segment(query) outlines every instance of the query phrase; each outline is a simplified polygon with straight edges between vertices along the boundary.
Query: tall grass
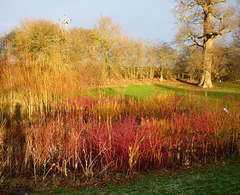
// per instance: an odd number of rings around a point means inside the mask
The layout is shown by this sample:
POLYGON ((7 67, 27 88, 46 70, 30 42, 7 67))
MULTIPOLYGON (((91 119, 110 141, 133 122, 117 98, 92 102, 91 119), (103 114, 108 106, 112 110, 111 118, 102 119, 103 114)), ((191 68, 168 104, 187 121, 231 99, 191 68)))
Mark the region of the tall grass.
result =
POLYGON ((1 135, 2 164, 3 170, 10 172, 29 171, 33 173, 36 181, 40 176, 43 180, 51 173, 61 172, 67 175, 75 175, 82 174, 88 178, 120 171, 130 174, 136 171, 151 169, 169 168, 220 161, 229 156, 239 154, 240 142, 239 136, 240 132, 240 103, 233 100, 220 100, 213 103, 208 99, 191 94, 179 96, 166 94, 155 96, 142 100, 109 97, 97 98, 83 97, 67 101, 66 106, 62 105, 60 110, 53 115, 49 115, 44 118, 40 118, 34 122, 29 123, 20 120, 20 110, 16 110, 15 117, 1 126, 4 131, 1 135), (226 113, 222 108, 227 108, 230 113, 226 113))

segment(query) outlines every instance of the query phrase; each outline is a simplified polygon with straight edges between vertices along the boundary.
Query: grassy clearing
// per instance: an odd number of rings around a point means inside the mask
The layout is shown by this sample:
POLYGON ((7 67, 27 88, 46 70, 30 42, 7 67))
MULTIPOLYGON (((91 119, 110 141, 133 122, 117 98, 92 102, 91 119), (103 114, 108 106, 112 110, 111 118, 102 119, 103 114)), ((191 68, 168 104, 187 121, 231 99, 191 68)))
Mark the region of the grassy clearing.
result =
POLYGON ((90 94, 96 97, 100 95, 105 96, 122 96, 126 97, 145 98, 155 95, 159 93, 168 93, 172 94, 174 93, 180 95, 186 94, 190 92, 194 92, 195 94, 210 97, 215 99, 220 98, 225 98, 230 95, 232 95, 237 101, 240 97, 240 85, 236 83, 214 83, 215 88, 209 89, 203 89, 189 84, 177 82, 164 82, 160 84, 150 85, 140 85, 132 86, 118 87, 114 87, 95 89, 90 91, 90 94))

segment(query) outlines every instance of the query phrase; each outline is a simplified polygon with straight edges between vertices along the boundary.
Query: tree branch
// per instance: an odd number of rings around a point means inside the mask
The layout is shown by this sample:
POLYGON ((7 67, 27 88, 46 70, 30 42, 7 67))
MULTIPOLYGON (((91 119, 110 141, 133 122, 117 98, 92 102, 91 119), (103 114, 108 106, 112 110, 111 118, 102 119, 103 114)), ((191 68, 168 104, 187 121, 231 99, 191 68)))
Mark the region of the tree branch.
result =
POLYGON ((194 2, 196 3, 191 2, 188 4, 184 3, 182 0, 180 1, 181 3, 182 4, 187 7, 191 7, 192 8, 198 5, 202 5, 201 6, 205 3, 198 2, 194 2))
POLYGON ((226 3, 226 0, 218 0, 213 2, 215 3, 213 4, 222 3, 226 3))
POLYGON ((203 49, 203 45, 199 44, 196 40, 191 40, 195 43, 189 46, 190 47, 195 46, 202 47, 203 49))
POLYGON ((225 27, 223 28, 218 32, 213 32, 212 35, 214 36, 213 39, 214 40, 220 36, 222 36, 226 34, 231 32, 232 31, 228 31, 224 33, 224 31, 227 29, 225 27))
POLYGON ((197 37, 193 37, 195 41, 201 39, 202 39, 206 36, 201 36, 197 37))
POLYGON ((196 41, 204 38, 204 36, 201 36, 197 37, 193 35, 189 35, 188 38, 191 38, 189 39, 195 43, 189 46, 190 47, 195 46, 202 47, 204 46, 200 44, 196 41))
POLYGON ((179 19, 183 22, 185 22, 194 17, 198 15, 203 15, 205 13, 198 12, 200 13, 196 13, 190 16, 186 19, 179 19))
POLYGON ((213 18, 214 17, 219 20, 221 21, 223 18, 224 17, 220 17, 215 14, 213 14, 213 18))

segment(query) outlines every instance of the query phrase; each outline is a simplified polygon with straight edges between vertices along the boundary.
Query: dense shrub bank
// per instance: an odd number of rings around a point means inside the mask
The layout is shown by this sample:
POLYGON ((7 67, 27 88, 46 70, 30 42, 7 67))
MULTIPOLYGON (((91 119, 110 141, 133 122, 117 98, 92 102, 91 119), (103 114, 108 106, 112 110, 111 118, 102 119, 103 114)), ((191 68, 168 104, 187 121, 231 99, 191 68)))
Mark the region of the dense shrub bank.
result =
POLYGON ((49 174, 62 172, 68 175, 84 175, 89 178, 114 172, 123 172, 131 174, 135 171, 150 169, 172 168, 197 164, 203 164, 221 160, 232 155, 238 155, 240 144, 239 136, 240 132, 240 102, 231 100, 212 102, 208 99, 192 95, 187 96, 167 95, 160 95, 142 100, 109 97, 101 98, 82 97, 78 99, 73 99, 67 103, 66 109, 61 109, 53 115, 42 118, 30 124, 22 121, 16 116, 1 127, 5 131, 1 134, 2 166, 5 171, 31 171, 36 179, 41 176, 44 180, 49 174), (229 112, 224 111, 225 107, 229 112))

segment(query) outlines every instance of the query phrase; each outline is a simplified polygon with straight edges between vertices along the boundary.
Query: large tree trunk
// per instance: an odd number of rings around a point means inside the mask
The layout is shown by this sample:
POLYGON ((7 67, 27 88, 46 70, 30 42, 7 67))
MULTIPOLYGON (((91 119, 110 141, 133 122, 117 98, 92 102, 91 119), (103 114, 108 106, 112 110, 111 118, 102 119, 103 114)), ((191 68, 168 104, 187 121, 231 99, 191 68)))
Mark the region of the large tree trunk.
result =
POLYGON ((213 27, 212 23, 213 11, 214 0, 205 0, 204 15, 204 35, 203 54, 203 74, 198 85, 201 86, 203 86, 205 88, 211 88, 213 85, 211 79, 212 60, 213 46, 213 27))
POLYGON ((211 80, 211 76, 212 60, 213 43, 213 39, 208 39, 205 43, 203 49, 203 74, 200 81, 198 85, 201 86, 203 86, 203 88, 211 88, 213 85, 211 80))

